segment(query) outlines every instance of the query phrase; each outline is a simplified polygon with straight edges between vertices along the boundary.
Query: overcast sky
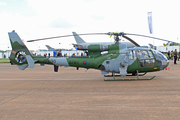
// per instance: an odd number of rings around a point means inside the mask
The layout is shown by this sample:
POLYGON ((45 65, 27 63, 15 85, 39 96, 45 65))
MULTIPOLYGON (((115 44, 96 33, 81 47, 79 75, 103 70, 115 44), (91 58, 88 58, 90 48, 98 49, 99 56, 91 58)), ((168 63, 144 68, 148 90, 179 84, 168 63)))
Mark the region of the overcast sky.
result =
MULTIPOLYGON (((107 32, 117 32, 115 31, 131 33, 148 35, 152 36, 166 39, 177 42, 180 37, 180 2, 177 0, 0 0, 0 50, 11 49, 9 40, 8 36, 8 32, 15 30, 24 41, 40 38, 72 34, 72 30, 80 34, 84 33, 107 32), (152 12, 153 31, 153 35, 149 34, 148 22, 147 15, 148 12, 152 12)), ((31 49, 46 49, 45 45, 48 44, 53 47, 58 48, 70 48, 72 47, 71 43, 76 43, 73 37, 68 38, 64 38, 45 41, 40 42, 30 43, 24 42, 31 49)), ((101 41, 107 42, 114 41, 108 36, 81 36, 85 41, 90 42, 103 42, 101 41)), ((153 43, 153 40, 145 38, 131 36, 135 41, 141 45, 148 45, 148 43, 153 43)), ((161 45, 166 42, 160 42, 155 40, 154 43, 156 45, 161 45)))

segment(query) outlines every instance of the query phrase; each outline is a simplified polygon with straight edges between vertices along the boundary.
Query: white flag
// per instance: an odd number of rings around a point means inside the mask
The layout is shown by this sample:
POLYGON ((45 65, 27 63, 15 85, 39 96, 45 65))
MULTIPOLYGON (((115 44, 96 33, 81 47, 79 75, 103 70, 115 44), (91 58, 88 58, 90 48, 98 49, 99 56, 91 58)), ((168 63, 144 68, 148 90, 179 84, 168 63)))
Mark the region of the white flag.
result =
POLYGON ((154 33, 153 32, 152 23, 152 12, 148 12, 148 21, 150 34, 154 33))

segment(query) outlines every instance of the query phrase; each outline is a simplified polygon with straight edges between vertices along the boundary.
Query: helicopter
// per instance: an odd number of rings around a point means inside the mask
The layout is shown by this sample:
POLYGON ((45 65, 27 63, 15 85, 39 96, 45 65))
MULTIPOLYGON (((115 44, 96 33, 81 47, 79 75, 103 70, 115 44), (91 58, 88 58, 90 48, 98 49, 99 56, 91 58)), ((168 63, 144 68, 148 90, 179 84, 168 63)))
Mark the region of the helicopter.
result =
MULTIPOLYGON (((42 65, 46 64, 53 65, 54 65, 54 72, 58 72, 58 66, 67 66, 76 67, 78 71, 79 68, 94 69, 100 70, 102 75, 107 75, 107 77, 109 73, 112 73, 113 79, 103 79, 106 80, 147 80, 145 79, 140 79, 139 77, 139 73, 144 73, 143 75, 149 72, 159 71, 162 70, 168 66, 169 64, 167 57, 160 52, 146 47, 142 47, 133 40, 130 38, 126 36, 129 35, 135 35, 144 37, 148 37, 161 40, 168 41, 163 39, 142 35, 135 34, 131 34, 122 32, 95 33, 83 34, 78 34, 81 35, 107 35, 114 36, 115 43, 110 45, 92 44, 88 46, 87 47, 88 52, 89 56, 77 57, 76 56, 70 57, 57 57, 59 56, 47 58, 40 56, 35 56, 31 55, 31 54, 26 46, 22 41, 18 34, 13 30, 13 31, 8 33, 10 41, 12 47, 12 51, 10 56, 9 58, 11 62, 15 65, 17 65, 20 70, 23 70, 27 68, 34 68, 34 64, 38 63, 42 65), (115 73, 117 73, 121 75, 122 76, 126 76, 129 74, 135 75, 138 77, 134 79, 115 79, 115 73), (138 47, 131 48, 127 48, 127 45, 122 42, 120 42, 120 40, 119 36, 125 38, 138 47), (105 52, 103 51, 107 51, 107 54, 101 54, 101 52, 105 52), (19 57, 19 56, 23 56, 24 57, 19 57)), ((64 36, 57 36, 60 37, 64 37, 75 36, 73 35, 68 35, 64 36)), ((147 79, 149 80, 153 79, 155 76, 152 77, 147 79)), ((44 38, 40 40, 50 39, 48 38, 44 38)), ((32 43, 33 40, 28 41, 32 43)))

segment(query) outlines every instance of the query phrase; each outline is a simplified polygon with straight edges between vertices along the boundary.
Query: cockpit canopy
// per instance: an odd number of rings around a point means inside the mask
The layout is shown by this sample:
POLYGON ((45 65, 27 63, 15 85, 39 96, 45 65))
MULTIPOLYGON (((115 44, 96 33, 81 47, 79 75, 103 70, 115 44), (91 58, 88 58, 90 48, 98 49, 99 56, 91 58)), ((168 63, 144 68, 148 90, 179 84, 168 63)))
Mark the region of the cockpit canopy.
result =
POLYGON ((166 56, 160 52, 156 50, 147 49, 141 48, 133 48, 129 49, 129 58, 130 60, 138 58, 140 63, 140 67, 146 66, 144 64, 144 60, 146 59, 146 62, 145 63, 154 63, 150 65, 152 66, 155 66, 155 62, 154 57, 154 55, 156 59, 161 70, 167 67, 169 63, 169 62, 166 56))
POLYGON ((153 50, 154 55, 160 67, 160 69, 164 69, 165 68, 169 65, 169 61, 165 55, 160 52, 156 50, 153 50))

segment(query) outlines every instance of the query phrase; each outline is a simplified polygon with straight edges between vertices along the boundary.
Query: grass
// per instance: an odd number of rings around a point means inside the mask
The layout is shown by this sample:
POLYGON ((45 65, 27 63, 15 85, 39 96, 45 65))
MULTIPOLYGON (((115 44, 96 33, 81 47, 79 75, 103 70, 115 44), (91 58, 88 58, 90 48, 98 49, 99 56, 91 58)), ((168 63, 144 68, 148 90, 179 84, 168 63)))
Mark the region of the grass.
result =
POLYGON ((0 63, 10 63, 10 60, 7 58, 0 58, 0 63))

